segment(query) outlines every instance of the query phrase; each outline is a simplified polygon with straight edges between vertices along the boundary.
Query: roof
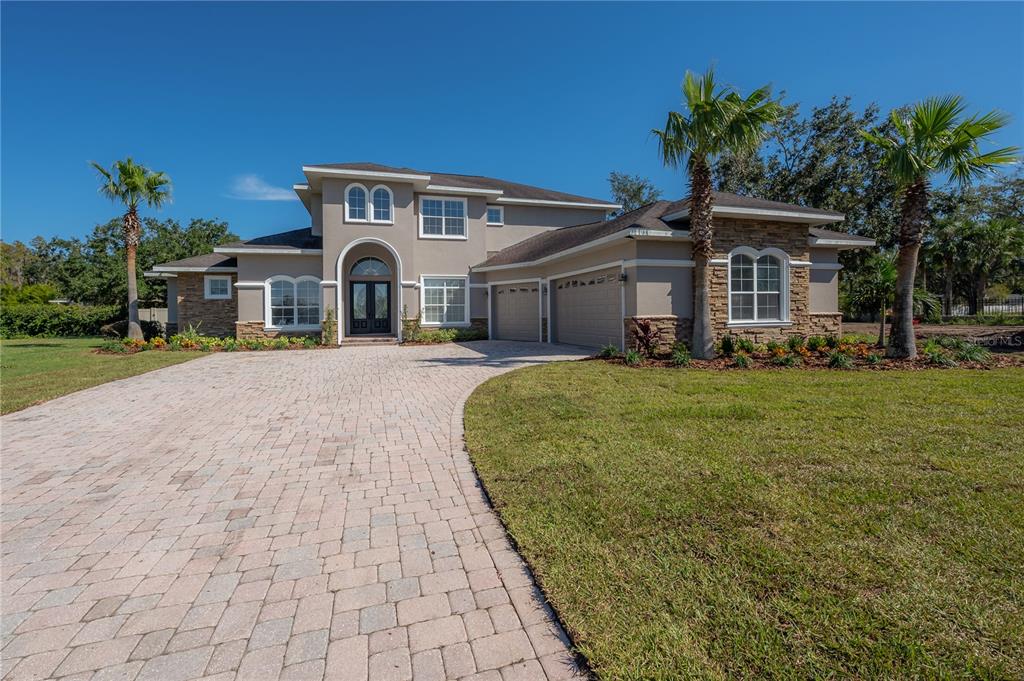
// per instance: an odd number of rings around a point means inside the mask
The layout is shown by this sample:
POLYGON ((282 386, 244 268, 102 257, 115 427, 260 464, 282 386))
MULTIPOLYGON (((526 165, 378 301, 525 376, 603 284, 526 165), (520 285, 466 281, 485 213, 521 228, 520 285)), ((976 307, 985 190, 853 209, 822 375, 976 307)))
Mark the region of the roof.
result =
POLYGON ((258 252, 265 249, 273 249, 277 251, 293 250, 297 252, 307 250, 318 250, 322 248, 322 236, 313 235, 310 227, 282 232, 246 240, 242 240, 223 244, 215 248, 215 253, 228 253, 244 251, 258 252))
MULTIPOLYGON (((538 260, 551 257, 578 246, 630 229, 678 232, 686 227, 679 222, 688 218, 686 214, 689 204, 689 198, 676 201, 656 201, 610 220, 565 227, 544 232, 512 245, 494 254, 474 269, 532 263, 538 260)), ((749 211, 752 217, 763 211, 768 218, 774 214, 787 214, 796 222, 834 222, 842 220, 844 216, 838 212, 721 192, 713 192, 715 210, 728 213, 730 209, 749 211)), ((808 226, 809 238, 818 239, 836 246, 857 247, 873 246, 875 242, 869 238, 808 226)))
POLYGON ((173 261, 154 265, 153 271, 181 271, 222 269, 237 269, 237 258, 218 253, 208 253, 173 261))
POLYGON ((573 203, 599 204, 615 209, 618 205, 606 200, 582 196, 485 176, 421 171, 405 167, 395 167, 367 162, 315 164, 306 168, 336 170, 346 170, 377 173, 388 173, 423 176, 429 178, 430 184, 438 186, 501 191, 501 199, 512 199, 567 202, 573 203))
POLYGON ((531 262, 630 228, 668 230, 673 229, 659 218, 670 204, 666 201, 658 201, 619 216, 614 219, 560 228, 540 233, 510 246, 493 255, 477 267, 488 267, 531 262))
MULTIPOLYGON (((820 216, 842 220, 845 215, 839 212, 794 204, 739 195, 732 193, 713 191, 713 203, 716 208, 734 208, 767 211, 777 211, 802 214, 809 216, 820 216)), ((688 197, 671 203, 665 214, 670 216, 681 211, 688 211, 691 198, 688 197)))

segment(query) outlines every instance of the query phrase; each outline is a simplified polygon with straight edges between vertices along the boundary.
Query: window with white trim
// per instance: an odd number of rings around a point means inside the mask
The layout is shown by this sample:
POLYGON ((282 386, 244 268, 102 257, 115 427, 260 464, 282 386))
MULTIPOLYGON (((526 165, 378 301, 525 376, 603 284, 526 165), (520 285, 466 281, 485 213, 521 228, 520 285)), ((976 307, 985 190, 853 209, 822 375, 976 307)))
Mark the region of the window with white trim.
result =
POLYGON ((367 221, 367 193, 366 188, 358 184, 352 184, 346 189, 345 210, 346 214, 345 221, 367 221))
POLYGON ((365 257, 358 260, 353 266, 350 271, 350 276, 390 276, 391 272, 387 264, 375 257, 365 257))
POLYGON ((204 278, 204 299, 231 299, 231 276, 207 275, 204 278))
POLYGON ((487 225, 504 225, 503 206, 489 205, 487 207, 487 225))
POLYGON ((428 238, 439 238, 466 239, 466 200, 462 198, 435 197, 423 196, 420 200, 420 236, 428 238))
POLYGON ((314 277, 302 277, 295 279, 285 276, 272 278, 269 282, 269 326, 276 328, 301 327, 314 327, 320 324, 320 290, 319 281, 314 277))
POLYGON ((424 277, 422 281, 422 323, 429 325, 456 324, 464 324, 468 322, 467 285, 467 277, 424 277))
POLYGON ((772 255, 761 255, 756 257, 745 253, 736 253, 731 256, 729 266, 730 322, 785 321, 784 306, 784 285, 783 274, 785 268, 780 258, 772 255))
POLYGON ((393 222, 393 195, 390 189, 382 184, 373 189, 371 197, 372 207, 371 221, 389 223, 393 222))

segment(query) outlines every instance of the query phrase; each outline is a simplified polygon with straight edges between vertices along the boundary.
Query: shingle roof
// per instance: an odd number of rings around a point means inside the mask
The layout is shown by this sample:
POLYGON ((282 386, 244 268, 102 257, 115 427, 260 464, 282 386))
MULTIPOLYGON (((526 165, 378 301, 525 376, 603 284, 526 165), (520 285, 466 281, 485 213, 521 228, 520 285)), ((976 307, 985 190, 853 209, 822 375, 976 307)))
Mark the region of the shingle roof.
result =
POLYGON ((267 248, 300 250, 305 249, 322 249, 322 236, 312 234, 311 227, 299 229, 223 244, 217 248, 223 249, 242 250, 267 248))
MULTIPOLYGON (((820 215, 842 219, 844 215, 838 212, 794 204, 769 200, 723 192, 712 192, 715 206, 726 208, 743 208, 767 210, 775 210, 812 215, 820 215)), ((671 203, 665 214, 671 214, 689 206, 690 201, 688 197, 671 203)))
POLYGON ((665 230, 671 228, 659 218, 670 204, 666 201, 658 201, 619 216, 614 219, 561 228, 541 233, 510 246, 493 255, 477 267, 485 267, 533 261, 632 227, 665 230))
MULTIPOLYGON (((663 218, 689 206, 689 198, 676 201, 657 201, 610 220, 565 227, 541 233, 497 252, 475 267, 488 267, 532 262, 626 229, 634 228, 664 230, 679 229, 680 225, 677 221, 666 222, 663 218)), ((844 215, 838 212, 761 199, 722 192, 714 192, 714 206, 781 211, 841 220, 844 215)), ((871 239, 809 226, 809 234, 823 238, 842 238, 869 246, 875 243, 871 239)))
POLYGON ((204 269, 215 268, 237 268, 237 260, 235 257, 217 253, 209 253, 173 261, 154 265, 153 270, 172 270, 178 268, 200 268, 204 269))
POLYGON ((310 167, 317 168, 423 175, 429 175, 431 184, 445 186, 480 189, 501 189, 503 198, 540 200, 603 204, 614 208, 614 203, 608 200, 592 198, 484 176, 431 172, 402 167, 394 167, 368 162, 349 163, 317 164, 310 167))

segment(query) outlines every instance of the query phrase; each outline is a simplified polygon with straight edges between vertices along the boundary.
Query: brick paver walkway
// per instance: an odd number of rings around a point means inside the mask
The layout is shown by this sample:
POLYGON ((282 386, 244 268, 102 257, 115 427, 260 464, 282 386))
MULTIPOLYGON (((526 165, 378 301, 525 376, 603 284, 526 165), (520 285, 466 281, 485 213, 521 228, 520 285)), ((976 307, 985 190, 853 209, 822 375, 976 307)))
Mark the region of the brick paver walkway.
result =
POLYGON ((4 679, 58 678, 79 680, 292 679, 471 679, 485 681, 570 678, 577 674, 563 637, 479 488, 462 443, 462 401, 482 380, 523 364, 575 355, 572 348, 495 342, 414 348, 366 347, 316 351, 221 354, 77 393, 2 418, 2 655, 4 679))

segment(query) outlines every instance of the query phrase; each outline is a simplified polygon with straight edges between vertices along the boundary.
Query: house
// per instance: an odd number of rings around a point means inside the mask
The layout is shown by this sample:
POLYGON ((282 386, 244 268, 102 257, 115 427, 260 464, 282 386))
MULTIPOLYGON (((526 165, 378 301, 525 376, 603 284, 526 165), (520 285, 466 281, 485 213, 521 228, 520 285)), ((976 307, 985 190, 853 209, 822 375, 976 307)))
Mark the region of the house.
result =
MULTIPOLYGON (((155 266, 146 276, 167 277, 169 327, 199 326, 201 332, 245 338, 319 333, 327 311, 335 311, 339 344, 366 336, 402 339, 404 320, 417 319, 423 327, 479 327, 495 339, 560 342, 593 347, 628 344, 631 324, 640 317, 654 321, 666 344, 691 334, 693 309, 693 275, 687 201, 659 201, 609 220, 606 216, 620 207, 609 202, 487 177, 424 172, 369 163, 303 166, 306 182, 293 187, 312 217, 309 227, 219 246, 213 253, 155 266)), ((713 217, 715 230, 711 304, 714 333, 746 335, 759 340, 796 334, 839 333, 838 282, 839 250, 872 246, 873 241, 822 227, 843 221, 840 213, 716 192, 713 217)))

